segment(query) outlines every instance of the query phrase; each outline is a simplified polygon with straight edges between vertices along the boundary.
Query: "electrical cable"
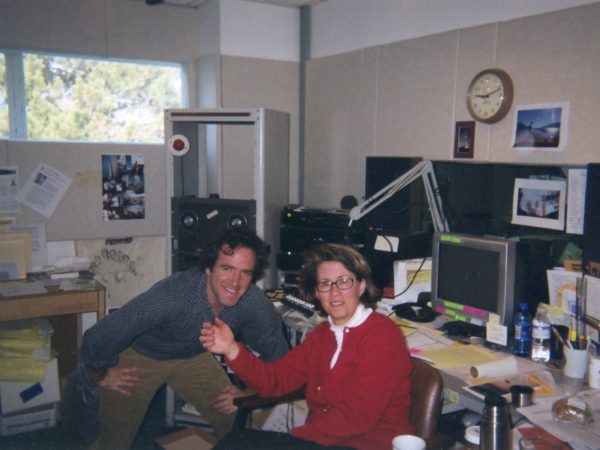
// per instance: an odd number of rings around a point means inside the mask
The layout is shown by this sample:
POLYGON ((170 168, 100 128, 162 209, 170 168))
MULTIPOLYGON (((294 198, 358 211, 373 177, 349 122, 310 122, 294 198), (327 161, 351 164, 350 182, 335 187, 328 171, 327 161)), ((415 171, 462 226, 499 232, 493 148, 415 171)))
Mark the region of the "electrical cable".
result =
POLYGON ((404 290, 394 296, 394 298, 396 298, 401 296, 408 291, 408 289, 412 286, 421 270, 427 259, 427 256, 424 256, 419 266, 408 284, 404 290))

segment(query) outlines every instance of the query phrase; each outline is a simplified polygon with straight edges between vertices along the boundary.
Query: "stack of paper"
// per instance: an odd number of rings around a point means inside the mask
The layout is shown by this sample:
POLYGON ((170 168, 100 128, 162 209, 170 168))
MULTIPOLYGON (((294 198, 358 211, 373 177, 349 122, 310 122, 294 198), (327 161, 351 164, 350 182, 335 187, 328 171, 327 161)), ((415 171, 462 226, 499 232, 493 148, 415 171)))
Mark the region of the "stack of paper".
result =
POLYGON ((44 318, 0 322, 0 381, 23 382, 36 382, 44 380, 45 365, 51 357, 51 338, 53 331, 52 327, 48 320, 44 318))

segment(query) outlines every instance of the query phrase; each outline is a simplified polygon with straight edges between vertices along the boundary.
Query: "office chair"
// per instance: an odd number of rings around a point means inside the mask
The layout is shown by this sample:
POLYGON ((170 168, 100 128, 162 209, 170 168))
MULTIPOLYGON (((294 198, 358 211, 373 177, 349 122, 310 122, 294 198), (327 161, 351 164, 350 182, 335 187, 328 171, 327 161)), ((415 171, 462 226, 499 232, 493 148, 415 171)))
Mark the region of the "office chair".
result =
MULTIPOLYGON (((413 358, 413 370, 411 374, 411 407, 409 413, 409 419, 415 430, 415 434, 427 441, 433 437, 437 429, 438 421, 441 413, 442 403, 443 380, 439 371, 421 360, 413 358)), ((303 399, 304 395, 304 386, 298 390, 280 397, 262 397, 257 395, 235 398, 234 403, 238 408, 234 429, 242 428, 246 426, 248 415, 255 409, 272 407, 278 404, 303 399)))

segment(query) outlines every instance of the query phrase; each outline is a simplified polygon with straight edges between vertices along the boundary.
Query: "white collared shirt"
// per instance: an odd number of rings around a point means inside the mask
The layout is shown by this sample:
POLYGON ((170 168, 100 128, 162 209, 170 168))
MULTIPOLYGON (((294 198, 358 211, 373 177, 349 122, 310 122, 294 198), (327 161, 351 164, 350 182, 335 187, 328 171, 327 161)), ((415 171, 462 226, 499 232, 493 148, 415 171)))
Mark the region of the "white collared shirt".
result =
POLYGON ((336 337, 337 347, 330 363, 330 368, 333 368, 338 359, 342 346, 344 335, 344 329, 356 327, 362 324, 373 311, 371 308, 367 308, 362 304, 360 302, 355 312, 349 321, 343 325, 334 325, 330 317, 327 318, 330 324, 330 328, 336 337))

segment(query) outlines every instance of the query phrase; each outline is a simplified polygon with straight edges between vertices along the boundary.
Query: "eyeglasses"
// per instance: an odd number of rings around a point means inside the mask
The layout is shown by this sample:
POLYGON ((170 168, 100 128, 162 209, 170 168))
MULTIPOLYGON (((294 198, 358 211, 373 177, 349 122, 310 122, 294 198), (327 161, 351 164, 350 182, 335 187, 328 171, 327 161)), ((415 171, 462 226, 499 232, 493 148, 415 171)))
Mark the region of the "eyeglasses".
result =
POLYGON ((353 287, 354 282, 357 278, 341 277, 335 281, 325 280, 321 280, 317 282, 317 292, 330 292, 334 285, 340 290, 347 290, 353 287))

